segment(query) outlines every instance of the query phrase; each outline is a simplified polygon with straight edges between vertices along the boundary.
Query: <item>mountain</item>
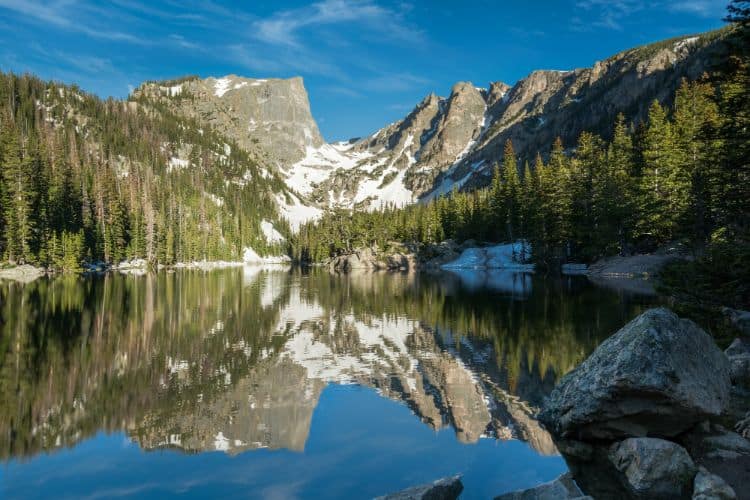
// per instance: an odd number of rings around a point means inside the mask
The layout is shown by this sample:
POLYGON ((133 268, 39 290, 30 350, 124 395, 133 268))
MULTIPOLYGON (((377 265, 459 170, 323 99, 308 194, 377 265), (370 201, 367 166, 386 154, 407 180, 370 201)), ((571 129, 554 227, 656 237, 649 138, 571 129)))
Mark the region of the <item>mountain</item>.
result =
POLYGON ((522 160, 545 154, 558 135, 569 148, 587 130, 608 137, 618 112, 635 122, 642 120, 652 100, 669 101, 682 78, 696 79, 726 58, 725 30, 674 39, 622 52, 589 68, 566 71, 536 71, 512 86, 497 81, 482 89, 464 81, 454 85, 448 98, 429 94, 407 116, 365 138, 330 144, 325 142, 312 115, 303 79, 249 79, 231 75, 221 78, 184 77, 177 80, 143 83, 126 101, 102 100, 73 87, 12 74, 0 74, 0 156, 6 165, 0 183, 6 201, 0 210, 0 250, 5 260, 79 271, 82 262, 117 262, 136 258, 164 264, 205 260, 259 260, 258 256, 284 253, 286 237, 306 221, 320 217, 326 209, 337 207, 365 209, 412 204, 458 189, 468 190, 488 184, 494 166, 502 160, 503 144, 510 138, 522 160))
MULTIPOLYGON (((448 193, 454 188, 467 189, 488 184, 494 166, 502 160, 504 143, 510 138, 520 157, 530 159, 539 152, 545 156, 557 136, 570 147, 586 129, 609 137, 616 114, 623 113, 628 120, 641 121, 652 100, 670 101, 682 78, 696 79, 724 57, 723 30, 700 35, 681 37, 627 50, 586 68, 567 71, 537 70, 512 86, 495 81, 484 89, 467 82, 456 83, 447 97, 429 94, 407 116, 362 139, 330 144, 324 142, 313 118, 302 80, 255 80, 236 77, 194 79, 175 85, 148 83, 133 94, 156 96, 179 114, 210 124, 248 149, 270 160, 291 190, 299 196, 300 204, 320 209, 335 207, 373 209, 388 205, 404 205, 448 193)), ((315 211, 300 215, 294 223, 317 216, 315 211)))
POLYGON ((131 93, 134 100, 144 98, 166 104, 179 114, 210 125, 219 132, 236 141, 240 146, 248 151, 262 154, 268 160, 282 167, 296 162, 304 158, 308 148, 318 148, 325 144, 310 111, 309 100, 302 78, 280 79, 251 79, 231 75, 220 78, 200 79, 196 77, 190 77, 170 82, 147 82, 131 93))

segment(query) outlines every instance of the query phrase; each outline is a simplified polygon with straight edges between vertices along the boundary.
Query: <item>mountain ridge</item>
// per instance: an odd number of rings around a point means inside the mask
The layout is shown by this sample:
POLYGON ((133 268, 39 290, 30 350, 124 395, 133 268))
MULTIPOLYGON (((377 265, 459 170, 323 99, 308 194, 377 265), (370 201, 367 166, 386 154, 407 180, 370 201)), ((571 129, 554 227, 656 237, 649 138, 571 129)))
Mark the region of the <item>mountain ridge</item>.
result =
POLYGON ((298 214, 293 226, 320 215, 320 210, 333 208, 370 209, 397 206, 428 200, 456 189, 471 189, 488 184, 494 167, 502 160, 504 142, 512 140, 519 157, 529 159, 539 152, 545 156, 555 138, 560 137, 566 145, 574 144, 581 132, 590 130, 606 137, 617 113, 624 113, 629 121, 641 121, 651 100, 669 101, 682 78, 697 79, 723 57, 725 50, 721 42, 727 29, 700 34, 682 36, 622 51, 587 68, 568 70, 535 70, 512 86, 500 81, 490 82, 485 89, 468 82, 456 82, 446 98, 430 92, 403 118, 385 126, 364 138, 327 144, 319 133, 302 79, 255 79, 232 76, 191 80, 180 85, 179 96, 173 96, 174 88, 151 82, 140 86, 131 97, 150 96, 170 104, 175 111, 208 123, 273 164, 290 189, 299 197, 299 206, 309 207, 310 215, 298 214), (195 95, 186 100, 184 94, 195 95))

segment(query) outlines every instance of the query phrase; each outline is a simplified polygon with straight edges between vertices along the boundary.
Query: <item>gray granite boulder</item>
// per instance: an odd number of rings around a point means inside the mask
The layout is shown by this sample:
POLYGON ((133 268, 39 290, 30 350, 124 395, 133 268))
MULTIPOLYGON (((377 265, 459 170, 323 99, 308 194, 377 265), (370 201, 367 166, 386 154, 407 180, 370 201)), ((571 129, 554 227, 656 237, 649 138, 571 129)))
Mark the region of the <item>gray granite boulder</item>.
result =
POLYGON ((733 500, 737 498, 735 491, 721 477, 711 473, 703 467, 700 467, 694 479, 693 495, 692 500, 733 500))
POLYGON ((579 440, 614 440, 630 437, 648 436, 671 437, 680 434, 706 418, 720 415, 728 404, 730 389, 729 362, 708 334, 691 321, 680 318, 664 307, 645 311, 600 345, 589 358, 563 378, 550 395, 539 418, 555 436, 579 440))
POLYGON ((379 497, 375 500, 456 500, 464 489, 459 475, 451 477, 443 478, 428 484, 412 487, 404 490, 379 497))
POLYGON ((609 459, 621 475, 620 479, 633 498, 654 499, 673 499, 689 498, 693 486, 693 482, 697 469, 693 461, 684 448, 675 443, 657 438, 630 438, 612 445, 609 451, 609 459))
POLYGON ((558 500, 581 499, 590 498, 583 494, 574 481, 571 473, 565 473, 554 480, 529 489, 508 493, 495 497, 495 500, 558 500))

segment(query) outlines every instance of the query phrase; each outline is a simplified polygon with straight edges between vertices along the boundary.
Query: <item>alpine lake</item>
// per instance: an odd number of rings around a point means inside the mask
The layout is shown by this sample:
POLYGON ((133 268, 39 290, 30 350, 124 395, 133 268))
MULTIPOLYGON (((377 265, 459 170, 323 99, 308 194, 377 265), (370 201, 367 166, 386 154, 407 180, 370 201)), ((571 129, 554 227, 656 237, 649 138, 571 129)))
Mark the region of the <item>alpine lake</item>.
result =
POLYGON ((549 435, 533 416, 560 377, 586 358, 599 343, 641 312, 660 301, 657 296, 596 285, 579 276, 548 277, 507 272, 377 273, 338 275, 322 270, 246 267, 205 272, 185 270, 137 275, 63 276, 25 284, 0 281, 0 497, 5 499, 60 498, 195 498, 206 497, 367 499, 454 474, 462 474, 465 499, 486 498, 553 479, 568 469, 549 435))

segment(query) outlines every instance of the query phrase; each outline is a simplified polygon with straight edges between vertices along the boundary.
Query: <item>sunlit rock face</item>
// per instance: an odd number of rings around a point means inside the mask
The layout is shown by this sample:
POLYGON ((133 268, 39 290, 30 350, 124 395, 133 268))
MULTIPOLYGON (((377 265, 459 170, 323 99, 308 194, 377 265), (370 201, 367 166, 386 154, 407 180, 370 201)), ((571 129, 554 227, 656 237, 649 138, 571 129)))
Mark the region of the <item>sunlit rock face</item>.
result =
POLYGON ((215 128, 247 150, 261 153, 280 166, 292 164, 304 158, 308 148, 319 148, 324 142, 317 125, 311 114, 309 100, 302 78, 298 77, 287 79, 255 79, 229 75, 220 78, 192 79, 173 85, 168 86, 158 83, 145 83, 133 92, 134 97, 146 96, 171 106, 183 114, 215 128))
POLYGON ((618 53, 587 68, 534 71, 511 86, 499 81, 477 86, 469 82, 457 82, 444 97, 430 93, 403 118, 384 126, 367 137, 326 144, 310 111, 310 104, 302 79, 251 79, 231 75, 220 78, 188 79, 179 83, 144 83, 132 95, 137 98, 153 99, 173 110, 221 131, 278 173, 294 196, 292 207, 302 206, 310 213, 304 220, 319 217, 321 209, 336 207, 370 209, 411 204, 451 192, 454 188, 467 190, 488 184, 495 166, 502 163, 506 140, 512 140, 517 155, 530 160, 538 153, 546 155, 558 136, 566 148, 573 148, 583 130, 609 136, 618 113, 635 122, 643 120, 653 99, 669 103, 683 78, 696 79, 724 57, 726 51, 720 31, 696 36, 676 38, 618 53))

